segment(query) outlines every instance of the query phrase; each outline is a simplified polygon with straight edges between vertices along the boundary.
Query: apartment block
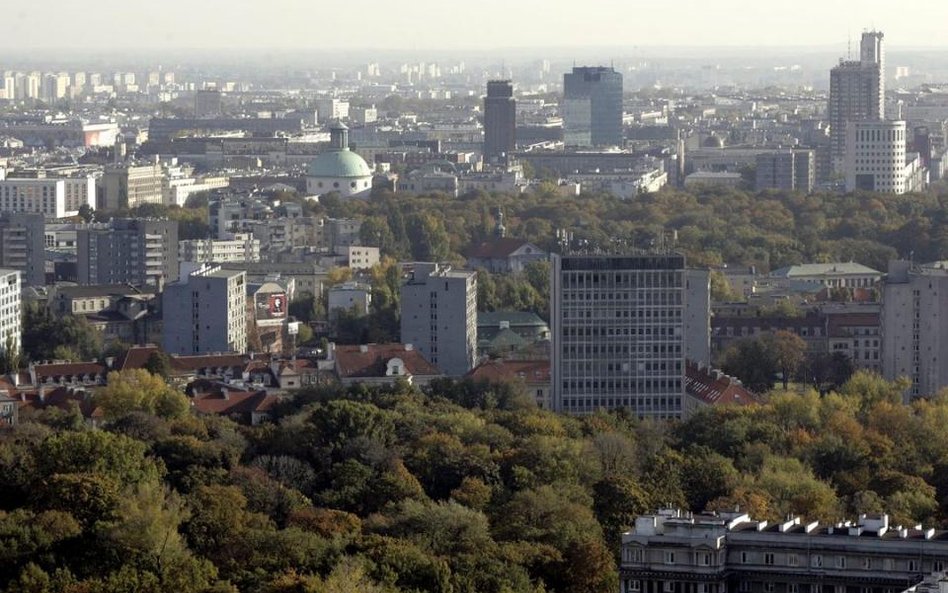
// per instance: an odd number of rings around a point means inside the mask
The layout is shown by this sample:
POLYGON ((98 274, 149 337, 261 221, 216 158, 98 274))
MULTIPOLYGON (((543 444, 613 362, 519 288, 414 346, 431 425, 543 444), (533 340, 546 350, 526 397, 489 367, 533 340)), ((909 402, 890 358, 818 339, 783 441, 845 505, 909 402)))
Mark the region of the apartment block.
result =
POLYGON ((201 354, 231 352, 242 353, 247 352, 247 300, 246 273, 242 271, 225 270, 218 266, 203 265, 183 272, 187 272, 180 281, 168 285, 162 295, 162 308, 165 313, 163 332, 163 349, 170 354, 201 354))

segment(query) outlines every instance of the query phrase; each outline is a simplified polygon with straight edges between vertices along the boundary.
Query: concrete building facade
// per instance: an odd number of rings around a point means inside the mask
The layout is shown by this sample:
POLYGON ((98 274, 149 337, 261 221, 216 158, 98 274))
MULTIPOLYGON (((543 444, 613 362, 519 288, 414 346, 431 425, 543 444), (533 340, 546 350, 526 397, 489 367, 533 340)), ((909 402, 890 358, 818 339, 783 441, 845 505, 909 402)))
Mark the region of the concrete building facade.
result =
POLYGON ((863 32, 860 47, 860 57, 859 61, 843 60, 830 72, 830 89, 828 110, 830 123, 830 155, 833 171, 838 175, 843 175, 846 162, 846 135, 849 122, 862 121, 879 121, 885 118, 884 103, 885 81, 884 58, 884 35, 880 32, 863 32))
POLYGON ((847 191, 862 190, 893 194, 902 194, 909 190, 906 166, 906 123, 902 121, 850 121, 846 130, 845 183, 847 191))
POLYGON ((948 384, 948 262, 937 262, 925 265, 916 265, 906 261, 892 261, 884 286, 882 316, 882 373, 887 380, 908 377, 912 383, 905 395, 906 402, 917 397, 933 395, 948 384))
POLYGON ((474 271, 454 270, 448 265, 415 262, 410 279, 401 287, 401 342, 411 344, 429 361, 440 369, 447 376, 462 376, 475 366, 477 353, 477 277, 474 271))
POLYGON ((179 253, 178 258, 180 262, 210 263, 215 262, 260 262, 260 241, 247 233, 233 233, 228 239, 214 240, 210 239, 184 240, 178 242, 179 253))
POLYGON ((944 571, 948 556, 948 535, 944 531, 891 525, 887 515, 860 515, 858 520, 826 525, 791 516, 775 523, 757 520, 739 511, 699 515, 675 509, 663 509, 654 514, 637 517, 633 530, 622 534, 619 593, 899 593, 920 582, 925 575, 944 571))
POLYGON ((182 280, 168 285, 162 294, 162 307, 165 312, 177 312, 165 315, 163 331, 163 349, 170 354, 199 354, 231 352, 242 353, 247 352, 247 306, 246 273, 242 271, 225 270, 217 266, 204 265, 190 270, 182 280))
POLYGON ((690 357, 705 361, 709 359, 710 317, 709 276, 707 272, 697 273, 690 281, 683 255, 670 253, 633 255, 554 255, 551 281, 552 379, 552 400, 555 411, 587 415, 601 409, 627 408, 640 417, 679 418, 683 413, 685 359, 690 357))
POLYGON ((44 286, 46 282, 45 269, 45 232, 44 217, 40 214, 8 212, 1 212, 0 217, 0 267, 19 270, 21 274, 21 282, 34 287, 44 286))
POLYGON ((97 203, 100 210, 114 210, 122 208, 133 208, 145 204, 162 204, 164 200, 163 188, 164 182, 164 174, 160 165, 156 162, 152 164, 137 166, 122 164, 106 166, 103 176, 100 182, 100 189, 97 203))
POLYGON ((116 219, 104 224, 92 224, 77 230, 77 274, 79 283, 96 285, 121 284, 160 286, 178 279, 178 228, 177 221, 136 219, 116 219))

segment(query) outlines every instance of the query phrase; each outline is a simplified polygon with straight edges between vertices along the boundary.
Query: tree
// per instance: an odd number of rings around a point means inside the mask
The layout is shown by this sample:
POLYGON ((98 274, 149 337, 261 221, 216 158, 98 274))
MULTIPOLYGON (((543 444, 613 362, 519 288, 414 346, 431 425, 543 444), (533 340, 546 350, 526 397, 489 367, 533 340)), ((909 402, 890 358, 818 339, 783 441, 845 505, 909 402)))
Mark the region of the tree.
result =
POLYGON ((92 360, 99 356, 102 349, 102 337, 82 316, 65 315, 60 318, 55 318, 46 307, 38 303, 30 303, 24 307, 22 340, 23 352, 31 361, 57 359, 57 355, 70 360, 92 360))
POLYGON ((93 221, 95 217, 95 213, 92 207, 88 204, 82 204, 79 209, 78 212, 79 217, 86 223, 89 223, 93 221))
POLYGON ((751 338, 744 338, 730 345, 721 356, 720 365, 723 371, 730 375, 738 377, 750 390, 760 393, 768 391, 773 387, 773 382, 777 367, 771 352, 759 339, 751 338))
POLYGON ((783 388, 787 389, 791 377, 796 374, 804 360, 807 349, 807 343, 799 336, 783 329, 765 336, 764 343, 776 367, 782 376, 783 388))
POLYGON ((143 368, 109 372, 107 384, 96 393, 96 403, 104 410, 106 419, 113 420, 133 412, 146 412, 166 418, 174 418, 186 415, 190 408, 190 404, 184 394, 170 386, 159 375, 153 375, 143 368))
POLYGON ((171 371, 171 359, 167 354, 161 351, 155 351, 150 354, 143 368, 151 374, 166 380, 170 377, 171 371))

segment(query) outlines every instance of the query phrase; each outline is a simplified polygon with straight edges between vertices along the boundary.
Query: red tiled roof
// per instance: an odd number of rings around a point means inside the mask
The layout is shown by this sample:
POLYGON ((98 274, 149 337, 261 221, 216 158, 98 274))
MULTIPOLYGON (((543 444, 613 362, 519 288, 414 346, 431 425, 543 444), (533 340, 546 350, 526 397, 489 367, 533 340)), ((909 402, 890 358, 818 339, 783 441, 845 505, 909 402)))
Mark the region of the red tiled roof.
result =
POLYGON ((475 380, 497 382, 521 379, 528 383, 549 383, 551 370, 549 360, 491 360, 481 364, 470 371, 467 376, 475 380))
POLYGON ((96 362, 81 362, 77 363, 64 363, 38 364, 34 366, 37 381, 41 381, 48 377, 54 377, 88 375, 97 375, 107 373, 108 367, 104 364, 96 362))
POLYGON ((39 391, 21 392, 18 398, 20 410, 39 410, 49 407, 54 407, 65 410, 69 409, 73 403, 78 404, 80 411, 84 417, 89 418, 102 416, 101 409, 93 404, 93 399, 89 393, 62 386, 45 392, 41 398, 39 391))
POLYGON ((116 370, 121 370, 138 369, 143 368, 153 353, 160 352, 160 348, 152 344, 147 346, 134 346, 129 348, 116 362, 115 366, 116 370))
POLYGON ((195 371, 208 368, 235 368, 244 369, 249 359, 246 356, 238 354, 220 354, 216 355, 171 356, 171 365, 173 370, 181 372, 195 371))
POLYGON ((509 257, 512 253, 530 242, 522 239, 512 238, 498 238, 492 240, 483 242, 468 249, 465 254, 465 258, 478 258, 482 259, 501 258, 509 257))
POLYGON ((404 363, 407 374, 421 376, 433 376, 440 375, 440 371, 435 366, 425 359, 421 353, 414 349, 407 350, 404 344, 397 343, 390 344, 370 344, 365 346, 351 345, 336 346, 335 351, 337 373, 341 379, 361 377, 385 377, 386 365, 392 358, 399 358, 404 363))
POLYGON ((231 391, 224 388, 217 392, 195 396, 192 400, 193 407, 200 413, 225 415, 236 414, 265 413, 270 410, 278 401, 278 397, 263 390, 259 391, 231 391))
POLYGON ((739 381, 720 372, 700 367, 689 361, 686 365, 686 390, 687 394, 708 405, 734 404, 739 405, 753 405, 759 403, 758 396, 741 385, 739 381))

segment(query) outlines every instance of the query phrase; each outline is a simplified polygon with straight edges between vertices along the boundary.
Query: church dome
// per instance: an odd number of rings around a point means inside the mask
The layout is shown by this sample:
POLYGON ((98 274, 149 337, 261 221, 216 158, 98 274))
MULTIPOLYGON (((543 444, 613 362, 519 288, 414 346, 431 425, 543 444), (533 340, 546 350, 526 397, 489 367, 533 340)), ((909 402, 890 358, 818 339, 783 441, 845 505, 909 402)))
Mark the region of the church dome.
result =
POLYGON ((332 178, 359 178, 372 176, 372 172, 365 160, 357 154, 347 149, 338 150, 334 149, 319 154, 310 164, 307 171, 307 176, 311 177, 332 178))

